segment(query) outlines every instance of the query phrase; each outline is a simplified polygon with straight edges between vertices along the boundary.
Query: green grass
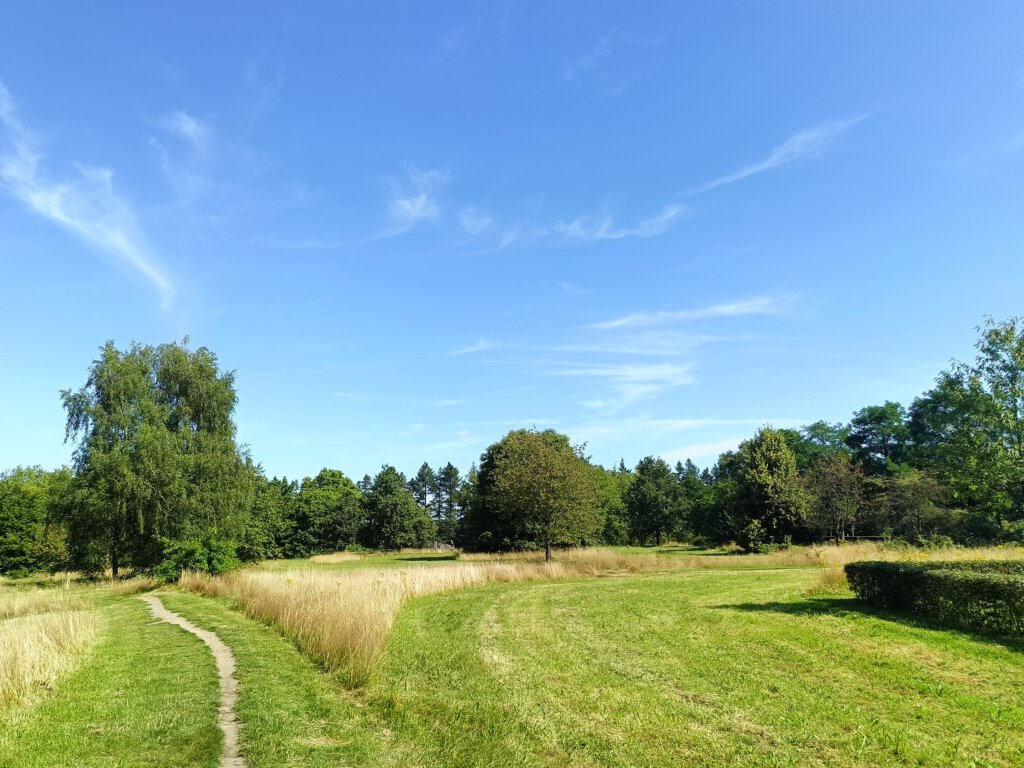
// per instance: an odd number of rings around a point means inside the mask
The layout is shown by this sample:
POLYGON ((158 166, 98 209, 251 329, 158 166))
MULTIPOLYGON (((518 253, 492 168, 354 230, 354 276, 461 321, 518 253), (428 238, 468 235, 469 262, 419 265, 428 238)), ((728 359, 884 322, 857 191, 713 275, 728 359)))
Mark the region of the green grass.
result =
POLYGON ((200 640, 169 624, 154 622, 143 602, 131 597, 99 598, 100 638, 78 669, 59 682, 55 690, 31 704, 0 712, 0 768, 53 768, 58 765, 79 768, 149 768, 201 768, 217 766, 222 736, 216 724, 218 685, 212 657, 200 640))
POLYGON ((850 599, 810 600, 801 596, 817 574, 808 571, 742 572, 705 571, 643 577, 493 587, 418 599, 406 607, 395 629, 387 657, 365 688, 367 703, 384 717, 397 737, 419 745, 428 764, 450 766, 1010 766, 1024 762, 1024 661, 1019 652, 986 640, 913 626, 858 611, 850 599))
MULTIPOLYGON (((173 592, 160 595, 169 609, 220 635, 236 654, 243 752, 252 768, 352 766, 725 766, 1009 766, 1024 764, 1024 655, 998 641, 906 623, 897 617, 863 611, 850 597, 806 598, 817 569, 766 571, 689 571, 625 577, 500 585, 414 599, 402 610, 384 658, 362 690, 349 691, 303 656, 274 629, 245 618, 229 601, 173 592)), ((0 723, 0 767, 101 766, 215 766, 220 740, 215 724, 216 682, 211 658, 199 640, 167 624, 153 624, 140 601, 127 597, 102 599, 103 636, 84 664, 46 698, 0 723)))
POLYGON ((160 596, 168 609, 181 614, 197 625, 215 632, 230 646, 236 657, 239 694, 236 711, 242 725, 241 739, 242 751, 250 768, 324 768, 338 766, 411 766, 420 765, 417 748, 394 738, 385 722, 366 706, 358 694, 351 692, 300 654, 291 643, 270 628, 247 619, 224 598, 204 598, 182 593, 167 593, 160 596))

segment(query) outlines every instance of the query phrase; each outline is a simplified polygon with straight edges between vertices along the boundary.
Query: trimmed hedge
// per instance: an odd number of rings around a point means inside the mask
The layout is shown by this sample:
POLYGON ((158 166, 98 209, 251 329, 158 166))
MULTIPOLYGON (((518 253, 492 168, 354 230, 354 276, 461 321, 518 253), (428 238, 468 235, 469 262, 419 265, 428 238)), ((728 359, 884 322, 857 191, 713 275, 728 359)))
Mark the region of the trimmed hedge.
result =
POLYGON ((946 626, 1024 637, 1024 561, 898 562, 865 561, 848 564, 845 569, 848 582, 858 598, 887 609, 906 611, 946 626))

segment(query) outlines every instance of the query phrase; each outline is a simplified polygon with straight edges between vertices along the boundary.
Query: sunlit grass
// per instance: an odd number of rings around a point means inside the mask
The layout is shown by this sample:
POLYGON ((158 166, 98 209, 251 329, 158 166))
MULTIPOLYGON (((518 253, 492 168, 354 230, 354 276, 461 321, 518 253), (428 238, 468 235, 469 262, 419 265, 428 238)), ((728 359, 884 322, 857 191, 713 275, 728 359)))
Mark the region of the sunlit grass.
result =
POLYGON ((332 561, 321 556, 313 566, 309 561, 290 561, 291 569, 249 569, 217 578, 183 573, 180 586, 199 593, 234 598, 251 617, 275 624, 314 659, 355 687, 363 682, 380 655, 401 607, 409 598, 498 582, 511 582, 712 569, 717 570, 799 568, 822 569, 820 581, 814 588, 821 594, 842 594, 843 582, 834 573, 846 562, 868 559, 944 558, 969 559, 1024 557, 1024 549, 989 548, 975 549, 951 548, 924 552, 863 542, 854 544, 796 547, 767 554, 743 555, 722 551, 694 554, 681 546, 658 551, 608 548, 584 548, 559 551, 553 561, 545 564, 542 551, 501 554, 460 554, 459 561, 440 564, 452 555, 420 552, 365 556, 354 559, 340 556, 332 561))
POLYGON ((84 650, 90 646, 98 632, 92 601, 85 598, 85 591, 58 588, 34 589, 12 588, 9 583, 0 586, 0 708, 5 708, 26 698, 36 691, 53 684, 61 676, 76 666, 84 650))
POLYGON ((366 569, 337 573, 310 570, 279 573, 260 571, 244 571, 213 578, 185 572, 179 583, 183 588, 209 595, 227 595, 237 601, 248 615, 277 625, 309 655, 330 670, 338 672, 350 686, 361 683, 381 652, 402 604, 412 597, 493 583, 564 578, 572 573, 560 564, 480 563, 401 569, 366 569))

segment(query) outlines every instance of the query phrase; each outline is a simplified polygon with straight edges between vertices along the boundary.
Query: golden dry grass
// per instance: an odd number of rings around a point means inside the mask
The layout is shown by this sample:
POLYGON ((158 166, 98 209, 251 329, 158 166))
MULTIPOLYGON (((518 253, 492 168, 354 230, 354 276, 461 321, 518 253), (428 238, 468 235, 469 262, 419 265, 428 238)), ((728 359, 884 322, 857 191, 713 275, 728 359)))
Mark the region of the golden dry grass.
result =
POLYGON ((116 595, 129 595, 152 590, 161 585, 161 582, 156 579, 147 577, 139 577, 123 580, 111 581, 109 587, 112 593, 116 595))
POLYGON ((8 706, 23 699, 39 686, 51 685, 57 678, 75 665, 82 651, 91 644, 96 634, 95 618, 91 610, 54 610, 48 602, 46 612, 25 614, 0 621, 0 707, 8 706))
POLYGON ((53 589, 35 589, 31 590, 14 590, 0 591, 0 619, 8 619, 31 614, 38 614, 71 610, 80 610, 86 608, 86 604, 79 596, 63 590, 53 589))
POLYGON ((343 551, 329 554, 317 555, 310 557, 310 562, 321 564, 335 564, 343 562, 355 561, 362 559, 361 554, 343 551))
POLYGON ((849 594, 849 586, 843 567, 826 567, 821 569, 817 580, 806 590, 805 595, 813 597, 822 597, 849 594))

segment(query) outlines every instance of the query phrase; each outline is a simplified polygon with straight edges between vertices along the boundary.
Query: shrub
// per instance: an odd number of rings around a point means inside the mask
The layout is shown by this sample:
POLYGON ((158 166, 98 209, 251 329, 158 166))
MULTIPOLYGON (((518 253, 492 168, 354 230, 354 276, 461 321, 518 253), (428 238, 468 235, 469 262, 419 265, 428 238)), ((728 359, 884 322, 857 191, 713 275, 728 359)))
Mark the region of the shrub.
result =
POLYGON ((166 581, 176 581, 184 570, 208 573, 216 575, 222 574, 241 566, 234 543, 221 540, 208 539, 201 541, 194 540, 174 541, 166 545, 163 560, 153 569, 156 576, 166 581))
POLYGON ((1024 637, 1024 561, 998 561, 916 562, 856 562, 848 564, 845 569, 849 584, 859 598, 884 608, 909 612, 946 626, 1024 637))

